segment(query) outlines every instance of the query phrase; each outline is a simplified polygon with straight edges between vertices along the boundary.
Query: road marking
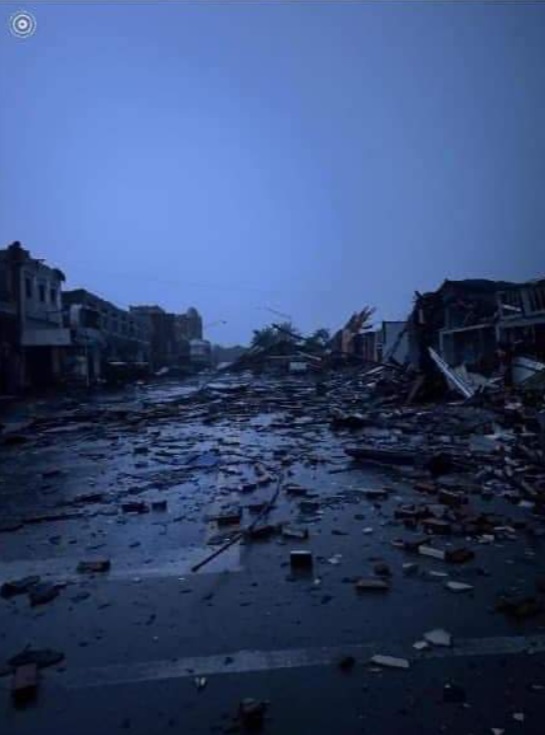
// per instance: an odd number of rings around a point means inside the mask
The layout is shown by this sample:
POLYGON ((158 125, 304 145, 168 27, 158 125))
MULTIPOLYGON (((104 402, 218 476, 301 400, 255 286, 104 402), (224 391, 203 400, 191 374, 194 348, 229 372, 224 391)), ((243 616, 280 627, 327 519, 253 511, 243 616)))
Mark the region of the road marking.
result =
POLYGON ((69 668, 62 672, 51 671, 52 681, 66 689, 77 689, 187 678, 187 677, 253 673, 307 667, 332 666, 343 656, 352 655, 360 662, 365 662, 378 653, 407 657, 412 665, 418 666, 428 660, 497 655, 537 654, 545 652, 545 635, 498 637, 459 640, 450 648, 434 648, 415 654, 411 643, 386 645, 384 641, 353 645, 265 651, 240 651, 207 656, 108 665, 103 667, 69 668), (408 650, 412 650, 409 656, 403 654, 408 650))
MULTIPOLYGON (((109 572, 92 575, 94 580, 115 581, 130 581, 136 579, 181 577, 189 575, 193 566, 211 553, 211 547, 187 547, 175 552, 155 553, 151 562, 146 564, 146 557, 125 554, 121 559, 111 558, 112 566, 109 572)), ((76 573, 78 562, 82 560, 104 558, 107 554, 92 553, 79 559, 68 557, 63 557, 35 560, 19 560, 0 563, 0 583, 33 575, 38 575, 52 581, 66 582, 83 581, 90 578, 90 575, 76 573)), ((241 572, 240 545, 235 545, 204 568, 201 573, 241 572)))

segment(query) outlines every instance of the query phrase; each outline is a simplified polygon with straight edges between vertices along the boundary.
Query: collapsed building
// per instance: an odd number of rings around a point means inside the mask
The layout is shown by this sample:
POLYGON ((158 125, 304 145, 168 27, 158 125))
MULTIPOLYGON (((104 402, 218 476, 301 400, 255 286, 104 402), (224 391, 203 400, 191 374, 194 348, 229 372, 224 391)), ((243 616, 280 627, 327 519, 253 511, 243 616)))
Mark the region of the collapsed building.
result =
POLYGON ((437 291, 423 294, 416 292, 414 307, 408 319, 409 350, 412 367, 428 373, 432 361, 430 349, 439 354, 450 367, 464 366, 468 371, 487 377, 501 373, 509 380, 520 382, 545 368, 545 279, 520 284, 482 279, 469 279, 458 281, 445 280, 437 291))

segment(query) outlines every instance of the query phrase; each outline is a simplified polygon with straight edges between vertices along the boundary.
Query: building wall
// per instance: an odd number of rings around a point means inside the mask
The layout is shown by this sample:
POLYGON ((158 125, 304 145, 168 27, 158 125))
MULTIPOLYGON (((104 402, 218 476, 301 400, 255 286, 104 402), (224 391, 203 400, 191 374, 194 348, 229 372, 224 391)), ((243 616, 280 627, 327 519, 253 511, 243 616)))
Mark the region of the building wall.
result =
POLYGON ((405 321, 383 321, 381 328, 382 360, 390 356, 402 365, 409 360, 409 339, 408 332, 405 321), (395 348, 395 352, 391 351, 395 348))
POLYGON ((67 341, 62 329, 61 287, 65 277, 60 270, 50 267, 34 257, 17 241, 0 251, 0 320, 5 323, 2 329, 2 362, 0 366, 1 380, 5 385, 8 381, 14 390, 45 386, 58 380, 60 373, 60 346, 67 341), (9 313, 11 323, 7 329, 6 317, 9 313))
POLYGON ((100 352, 102 362, 149 362, 151 347, 149 326, 144 318, 121 308, 83 289, 78 289, 63 293, 63 300, 65 307, 65 320, 75 333, 75 341, 93 353, 88 355, 89 361, 89 369, 96 373, 96 350, 100 352))
POLYGON ((375 331, 366 331, 355 336, 354 341, 355 353, 365 361, 376 362, 376 335, 375 331))
POLYGON ((58 270, 50 268, 37 261, 31 260, 23 265, 20 275, 21 282, 20 286, 21 292, 22 315, 25 329, 57 327, 62 326, 62 313, 61 288, 63 277, 58 270))
POLYGON ((151 350, 151 361, 155 369, 177 364, 179 356, 179 341, 177 337, 176 315, 167 312, 159 306, 131 306, 130 311, 144 320, 150 330, 151 350))
POLYGON ((192 363, 211 363, 211 345, 209 341, 194 339, 189 341, 190 349, 190 358, 192 363))
POLYGON ((130 306, 131 313, 139 314, 147 323, 151 332, 151 346, 152 360, 154 368, 181 366, 190 360, 190 341, 195 339, 201 340, 203 331, 202 318, 196 309, 191 308, 184 314, 171 314, 155 304, 147 306, 130 306))
POLYGON ((176 318, 178 333, 181 338, 189 340, 194 339, 203 339, 203 327, 202 318, 196 308, 190 307, 185 314, 176 315, 176 318))
POLYGON ((492 372, 496 365, 497 361, 496 351, 497 347, 496 332, 493 324, 469 328, 464 328, 457 330, 442 330, 440 337, 440 351, 442 356, 449 365, 454 367, 464 365, 471 371, 487 374, 492 372))

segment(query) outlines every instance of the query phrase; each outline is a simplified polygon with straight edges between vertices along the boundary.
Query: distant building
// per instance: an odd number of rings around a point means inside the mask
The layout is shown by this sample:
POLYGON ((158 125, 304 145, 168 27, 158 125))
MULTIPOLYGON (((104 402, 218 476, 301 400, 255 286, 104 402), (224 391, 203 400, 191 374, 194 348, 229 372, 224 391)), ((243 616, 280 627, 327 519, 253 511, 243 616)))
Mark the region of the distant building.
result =
POLYGON ((211 350, 212 360, 213 364, 219 368, 222 365, 229 364, 237 360, 249 349, 238 345, 230 347, 225 347, 217 344, 212 346, 211 350))
POLYGON ((208 367, 212 364, 212 350, 210 342, 200 339, 192 339, 189 341, 190 349, 190 362, 192 366, 197 368, 208 367))
POLYGON ((181 314, 176 316, 177 327, 179 336, 188 340, 197 339, 203 339, 203 325, 202 318, 198 311, 194 308, 190 307, 185 314, 181 314))
MULTIPOLYGON (((151 333, 151 349, 152 361, 154 369, 159 369, 165 367, 182 367, 187 366, 194 361, 191 355, 191 344, 192 340, 202 341, 203 333, 202 319, 197 309, 191 308, 184 314, 175 314, 166 312, 162 307, 155 305, 130 306, 131 313, 137 314, 146 321, 151 333)), ((202 351, 202 347, 193 347, 197 352, 202 351)))
POLYGON ((149 329, 145 320, 84 289, 77 289, 63 293, 64 324, 70 331, 73 349, 69 359, 71 364, 67 369, 70 374, 91 381, 101 378, 106 364, 118 362, 135 364, 150 362, 151 338, 149 329))
POLYGON ((61 288, 66 276, 59 269, 48 266, 40 259, 36 259, 17 241, 0 251, 0 392, 10 392, 29 387, 42 387, 55 382, 61 377, 63 348, 70 345, 70 332, 63 328, 61 296, 61 288))
POLYGON ((177 365, 180 357, 181 346, 176 327, 176 315, 167 312, 156 304, 152 306, 130 306, 130 313, 144 320, 150 333, 151 345, 151 360, 154 369, 177 365))

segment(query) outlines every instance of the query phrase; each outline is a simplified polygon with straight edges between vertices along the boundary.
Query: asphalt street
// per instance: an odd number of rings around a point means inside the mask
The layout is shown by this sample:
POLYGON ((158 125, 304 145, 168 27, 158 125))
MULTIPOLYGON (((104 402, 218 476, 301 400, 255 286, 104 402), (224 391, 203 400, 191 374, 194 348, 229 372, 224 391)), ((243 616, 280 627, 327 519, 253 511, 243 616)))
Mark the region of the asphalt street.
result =
MULTIPOLYGON (((0 598, 0 732, 7 735, 107 734, 122 731, 138 734, 246 732, 252 725, 239 713, 242 700, 253 698, 265 715, 253 726, 278 735, 313 733, 543 733, 545 706, 545 615, 512 621, 494 608, 502 592, 534 592, 543 570, 544 545, 540 534, 511 533, 491 539, 441 539, 442 546, 470 546, 476 557, 463 566, 405 552, 395 540, 410 535, 393 516, 397 506, 415 501, 415 475, 400 469, 353 466, 344 453, 348 438, 332 430, 310 398, 313 388, 301 380, 284 393, 281 384, 262 380, 250 397, 227 391, 201 402, 183 402, 196 386, 162 385, 73 403, 44 403, 30 406, 4 430, 20 438, 0 448, 0 584, 33 576, 56 590, 53 598, 33 605, 29 593, 0 598), (14 701, 12 656, 27 650, 60 652, 62 661, 39 669, 37 691, 22 705, 14 701), (192 568, 250 524, 280 487, 281 491, 262 523, 273 528, 263 539, 244 537, 196 572, 192 568), (378 564, 386 570, 388 589, 358 592, 354 581, 372 575, 378 564), (451 645, 413 646, 434 628, 451 634, 451 645), (296 574, 289 564, 292 550, 310 550, 314 563, 296 574), (371 663, 373 655, 391 656, 408 663, 405 669, 371 663), (109 561, 106 571, 78 572, 78 563, 109 561), (280 526, 309 534, 305 540, 277 532, 280 526), (455 593, 445 585, 450 580, 471 586, 455 593), (384 498, 370 497, 367 490, 385 489, 384 498), (240 515, 238 524, 226 517, 228 511, 240 515)), ((471 497, 472 507, 515 521, 528 515, 502 498, 471 497)))

